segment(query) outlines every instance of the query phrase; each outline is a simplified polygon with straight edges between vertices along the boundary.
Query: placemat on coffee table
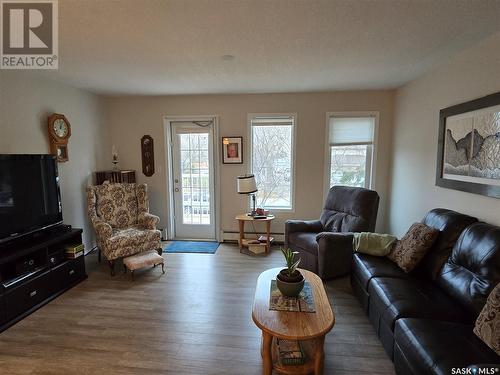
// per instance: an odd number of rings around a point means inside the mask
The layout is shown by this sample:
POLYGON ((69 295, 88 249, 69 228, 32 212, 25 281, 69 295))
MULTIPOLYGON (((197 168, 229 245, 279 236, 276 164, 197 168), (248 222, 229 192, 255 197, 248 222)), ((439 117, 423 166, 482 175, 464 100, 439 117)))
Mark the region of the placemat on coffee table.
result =
POLYGON ((310 284, 306 281, 303 289, 300 293, 298 297, 289 297, 282 295, 277 287, 276 280, 271 280, 270 293, 269 310, 283 311, 304 312, 312 313, 316 312, 312 290, 310 284))

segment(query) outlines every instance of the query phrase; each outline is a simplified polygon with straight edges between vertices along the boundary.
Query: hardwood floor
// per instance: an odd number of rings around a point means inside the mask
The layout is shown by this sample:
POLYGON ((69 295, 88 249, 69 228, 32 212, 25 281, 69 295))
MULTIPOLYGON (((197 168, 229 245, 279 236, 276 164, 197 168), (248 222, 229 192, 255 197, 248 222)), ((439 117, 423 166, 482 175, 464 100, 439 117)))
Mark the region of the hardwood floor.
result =
MULTIPOLYGON (((252 302, 257 276, 265 269, 282 266, 281 253, 273 249, 268 257, 251 257, 239 253, 237 246, 222 244, 215 255, 205 254, 166 254, 165 276, 159 268, 136 271, 136 280, 132 282, 129 274, 118 273, 112 278, 105 263, 98 264, 96 255, 89 255, 86 260, 89 278, 17 324, 0 334, 0 374, 218 374, 261 374, 260 332, 251 319, 252 302)), ((325 374, 394 374, 394 367, 386 355, 369 322, 352 293, 348 277, 327 282, 325 286, 336 317, 336 324, 325 340, 325 374)))

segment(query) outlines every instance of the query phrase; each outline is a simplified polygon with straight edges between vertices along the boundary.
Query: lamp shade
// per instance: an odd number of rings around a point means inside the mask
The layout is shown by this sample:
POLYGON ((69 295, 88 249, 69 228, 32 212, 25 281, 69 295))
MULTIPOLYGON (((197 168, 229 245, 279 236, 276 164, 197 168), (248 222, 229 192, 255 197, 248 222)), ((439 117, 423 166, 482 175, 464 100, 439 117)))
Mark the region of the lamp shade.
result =
POLYGON ((240 194, 248 194, 256 192, 258 190, 256 186, 255 176, 252 174, 247 174, 249 175, 239 176, 237 178, 237 192, 240 194))

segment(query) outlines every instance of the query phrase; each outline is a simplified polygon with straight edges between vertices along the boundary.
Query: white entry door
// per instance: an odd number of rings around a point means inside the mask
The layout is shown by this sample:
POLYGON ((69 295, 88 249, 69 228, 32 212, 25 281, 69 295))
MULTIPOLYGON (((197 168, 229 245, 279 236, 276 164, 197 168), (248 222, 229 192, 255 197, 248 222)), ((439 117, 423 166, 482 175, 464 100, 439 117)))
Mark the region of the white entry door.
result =
POLYGON ((214 188, 214 177, 213 142, 214 125, 213 121, 198 121, 194 122, 186 121, 171 122, 172 148, 173 192, 174 214, 174 238, 179 239, 215 239, 214 188))

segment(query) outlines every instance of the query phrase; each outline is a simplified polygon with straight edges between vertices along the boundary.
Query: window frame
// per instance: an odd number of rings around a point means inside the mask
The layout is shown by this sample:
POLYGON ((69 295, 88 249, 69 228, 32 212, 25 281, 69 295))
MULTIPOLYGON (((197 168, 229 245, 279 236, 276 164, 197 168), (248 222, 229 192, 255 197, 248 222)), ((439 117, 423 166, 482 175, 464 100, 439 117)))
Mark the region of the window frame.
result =
MULTIPOLYGON (((291 183, 290 186, 291 204, 290 208, 283 208, 285 207, 275 208, 271 207, 268 209, 274 213, 284 212, 289 213, 294 213, 296 205, 295 206, 296 160, 296 149, 298 118, 297 113, 293 112, 288 113, 247 113, 247 139, 248 139, 246 151, 248 156, 248 173, 252 173, 253 165, 253 143, 252 120, 257 117, 273 118, 274 117, 279 118, 288 117, 292 118, 293 123, 292 127, 291 158, 291 174, 290 179, 291 183)), ((251 210, 251 201, 249 198, 247 207, 251 210)))
MULTIPOLYGON (((378 139, 379 121, 380 113, 377 111, 350 111, 346 112, 326 112, 325 143, 325 156, 324 179, 324 199, 326 199, 330 188, 331 172, 330 128, 330 118, 336 118, 367 117, 374 118, 374 127, 371 157, 371 164, 369 174, 370 180, 367 189, 375 189, 376 183, 376 169, 378 145, 378 139)), ((358 144, 353 141, 352 145, 358 144)), ((347 145, 351 145, 351 144, 344 144, 347 145)))

